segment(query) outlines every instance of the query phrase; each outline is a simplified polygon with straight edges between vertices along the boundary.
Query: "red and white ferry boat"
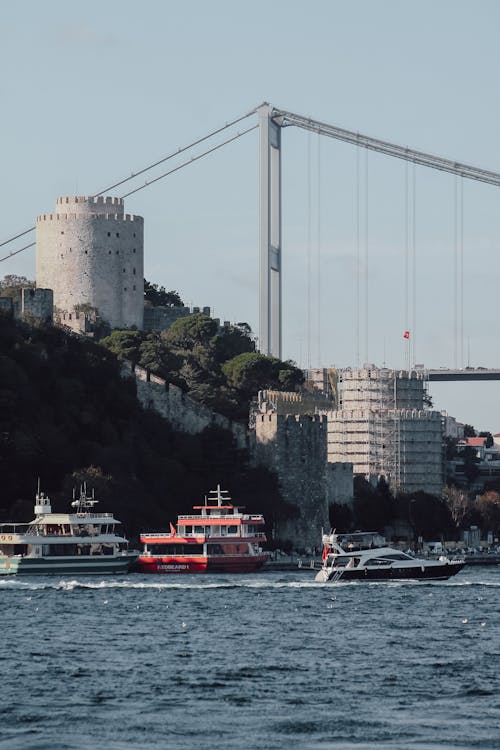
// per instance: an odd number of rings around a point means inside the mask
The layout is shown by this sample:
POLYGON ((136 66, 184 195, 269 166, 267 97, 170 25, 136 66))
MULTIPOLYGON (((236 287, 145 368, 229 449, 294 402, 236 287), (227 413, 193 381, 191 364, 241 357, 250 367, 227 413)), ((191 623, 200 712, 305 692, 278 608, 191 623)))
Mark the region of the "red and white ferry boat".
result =
POLYGON ((262 515, 242 513, 243 508, 231 505, 229 494, 218 486, 217 490, 211 491, 203 506, 194 506, 193 510, 200 512, 187 515, 178 515, 177 528, 170 523, 170 532, 142 533, 139 538, 144 547, 138 559, 138 568, 140 573, 167 573, 218 572, 241 573, 252 572, 260 568, 269 558, 269 554, 262 551, 261 544, 267 540, 263 528, 265 522, 262 515))

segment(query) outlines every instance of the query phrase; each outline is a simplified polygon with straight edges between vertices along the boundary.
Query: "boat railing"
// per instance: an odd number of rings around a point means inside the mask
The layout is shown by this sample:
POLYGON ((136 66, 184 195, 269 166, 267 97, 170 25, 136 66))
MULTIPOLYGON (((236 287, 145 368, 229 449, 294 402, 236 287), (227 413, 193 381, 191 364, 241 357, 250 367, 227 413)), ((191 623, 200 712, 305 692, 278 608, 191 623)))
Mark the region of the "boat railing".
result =
POLYGON ((178 521, 190 521, 194 524, 198 524, 206 519, 215 519, 228 522, 236 520, 242 521, 259 522, 263 522, 263 516, 259 514, 254 515, 242 514, 231 514, 227 515, 211 514, 205 515, 178 515, 178 521))
POLYGON ((140 535, 142 539, 162 538, 163 539, 196 539, 202 537, 207 539, 212 538, 219 538, 223 537, 232 540, 238 540, 243 539, 247 541, 253 539, 266 541, 266 534, 262 532, 257 532, 246 535, 241 535, 237 533, 212 533, 212 529, 209 527, 208 531, 184 533, 179 533, 173 534, 169 532, 141 533, 140 535))
POLYGON ((88 518, 99 519, 104 518, 109 519, 113 518, 113 513, 101 513, 95 512, 97 513, 85 512, 78 512, 74 514, 77 518, 88 518))

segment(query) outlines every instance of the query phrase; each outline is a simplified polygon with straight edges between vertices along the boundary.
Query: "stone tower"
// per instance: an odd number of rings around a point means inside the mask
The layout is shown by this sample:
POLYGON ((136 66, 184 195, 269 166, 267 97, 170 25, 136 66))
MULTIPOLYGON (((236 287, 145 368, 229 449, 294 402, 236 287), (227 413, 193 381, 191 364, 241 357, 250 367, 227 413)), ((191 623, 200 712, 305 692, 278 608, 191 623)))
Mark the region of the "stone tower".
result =
POLYGON ((113 328, 142 327, 144 302, 143 239, 143 217, 125 214, 123 198, 72 196, 57 198, 56 213, 39 215, 36 222, 36 286, 53 289, 55 310, 70 321, 82 311, 92 310, 113 328))

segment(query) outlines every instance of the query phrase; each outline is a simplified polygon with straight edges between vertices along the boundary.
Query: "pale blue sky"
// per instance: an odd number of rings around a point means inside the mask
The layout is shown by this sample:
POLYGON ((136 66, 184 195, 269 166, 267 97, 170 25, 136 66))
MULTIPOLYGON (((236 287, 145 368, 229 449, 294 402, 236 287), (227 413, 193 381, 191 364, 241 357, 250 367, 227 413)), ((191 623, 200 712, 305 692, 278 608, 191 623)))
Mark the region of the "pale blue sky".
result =
MULTIPOLYGON (((262 101, 350 129, 500 172, 500 136, 499 63, 500 3, 495 0, 344 0, 192 1, 43 2, 20 0, 0 5, 1 172, 2 240, 34 224, 36 214, 52 211, 57 195, 92 193, 257 106, 262 101)), ((355 365, 357 353, 356 259, 357 249, 357 161, 359 157, 361 287, 359 360, 399 367, 405 363, 402 333, 407 324, 404 281, 406 176, 403 163, 356 149, 288 128, 283 134, 284 294, 285 337, 283 354, 305 365, 355 365), (312 252, 311 317, 307 325, 307 247, 312 252), (317 302, 318 224, 320 228, 320 306, 317 302), (364 278, 368 274, 368 317, 364 308, 364 278), (320 311, 322 321, 319 345, 317 319, 320 311), (318 148, 322 161, 318 188, 318 148), (309 328, 314 342, 306 344, 309 328)), ((224 149, 126 200, 127 211, 145 216, 145 277, 178 290, 188 303, 211 306, 217 316, 234 321, 246 320, 258 331, 258 139, 256 131, 224 149)), ((413 327, 417 361, 430 366, 452 366, 458 355, 454 339, 455 178, 416 168, 416 323, 413 327)), ((464 255, 465 287, 463 364, 500 365, 496 328, 500 222, 498 189, 467 181, 464 185, 464 255)), ((437 406, 478 427, 500 432, 499 384, 434 389, 437 406)), ((34 249, 1 263, 0 274, 19 273, 34 277, 34 249)))

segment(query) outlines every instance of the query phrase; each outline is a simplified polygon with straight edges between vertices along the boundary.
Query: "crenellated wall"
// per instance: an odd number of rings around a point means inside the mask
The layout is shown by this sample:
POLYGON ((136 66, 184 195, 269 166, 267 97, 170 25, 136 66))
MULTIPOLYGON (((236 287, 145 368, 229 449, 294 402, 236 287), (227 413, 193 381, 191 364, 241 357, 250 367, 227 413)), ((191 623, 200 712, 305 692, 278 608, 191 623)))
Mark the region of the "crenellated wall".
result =
POLYGON ((133 366, 128 362, 124 362, 122 366, 122 373, 125 377, 132 376, 136 378, 137 393, 138 399, 145 408, 154 409, 166 419, 177 429, 192 434, 196 434, 208 427, 218 427, 231 431, 238 447, 250 449, 251 438, 246 427, 225 417, 213 411, 191 398, 178 387, 151 373, 147 370, 137 365, 133 366))
POLYGON ((123 199, 111 197, 70 196, 57 198, 56 213, 38 215, 36 222, 36 270, 37 286, 52 288, 54 293, 54 306, 63 313, 73 313, 78 306, 86 305, 97 311, 98 315, 112 327, 123 328, 135 326, 140 329, 143 325, 144 285, 143 238, 144 223, 142 217, 124 213, 123 199))
POLYGON ((266 466, 277 473, 283 497, 296 510, 296 515, 286 520, 280 520, 275 533, 281 540, 290 542, 297 549, 311 549, 320 547, 322 529, 329 529, 328 505, 329 499, 329 491, 327 471, 327 417, 316 415, 285 415, 274 412, 256 415, 255 426, 255 457, 257 462, 266 466))

